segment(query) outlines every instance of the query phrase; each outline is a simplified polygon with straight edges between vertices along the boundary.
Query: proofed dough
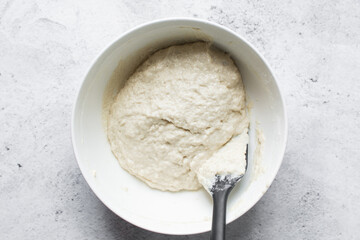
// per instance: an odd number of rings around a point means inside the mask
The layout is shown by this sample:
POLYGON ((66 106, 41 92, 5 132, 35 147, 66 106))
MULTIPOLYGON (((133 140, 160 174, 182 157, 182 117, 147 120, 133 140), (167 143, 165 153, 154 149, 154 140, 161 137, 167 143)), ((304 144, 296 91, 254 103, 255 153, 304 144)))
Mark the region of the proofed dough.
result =
POLYGON ((246 112, 245 95, 243 85, 239 71, 229 55, 212 47, 208 43, 198 42, 189 44, 172 46, 158 51, 141 64, 128 80, 125 85, 119 92, 110 110, 108 122, 108 138, 113 152, 122 168, 145 182, 150 186, 162 190, 176 191, 183 190, 194 190, 200 188, 202 184, 208 187, 215 174, 242 174, 245 170, 245 153, 248 140, 248 120, 246 112))

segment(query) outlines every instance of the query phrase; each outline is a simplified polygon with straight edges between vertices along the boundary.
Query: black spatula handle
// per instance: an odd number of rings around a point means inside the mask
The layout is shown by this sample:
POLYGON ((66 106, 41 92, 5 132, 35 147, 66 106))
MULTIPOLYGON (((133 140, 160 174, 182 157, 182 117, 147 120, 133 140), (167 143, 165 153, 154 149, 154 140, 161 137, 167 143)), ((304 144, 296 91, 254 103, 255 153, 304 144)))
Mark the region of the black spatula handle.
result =
POLYGON ((216 191, 215 190, 212 194, 213 200, 213 214, 212 223, 211 240, 225 240, 226 217, 226 211, 227 199, 229 194, 232 189, 233 188, 228 188, 216 191))

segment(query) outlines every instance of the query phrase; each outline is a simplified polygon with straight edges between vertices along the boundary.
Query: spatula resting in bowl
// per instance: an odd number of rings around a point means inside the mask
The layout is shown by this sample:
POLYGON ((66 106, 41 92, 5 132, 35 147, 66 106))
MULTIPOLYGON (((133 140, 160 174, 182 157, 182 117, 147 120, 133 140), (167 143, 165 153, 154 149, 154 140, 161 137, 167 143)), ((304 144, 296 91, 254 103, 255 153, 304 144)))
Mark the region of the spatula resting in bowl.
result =
POLYGON ((236 184, 242 179, 246 172, 248 164, 248 146, 247 144, 245 156, 246 163, 245 170, 244 174, 240 175, 216 175, 214 184, 212 186, 209 191, 212 196, 213 200, 213 216, 212 221, 211 240, 225 240, 226 220, 226 209, 227 201, 229 194, 236 184))

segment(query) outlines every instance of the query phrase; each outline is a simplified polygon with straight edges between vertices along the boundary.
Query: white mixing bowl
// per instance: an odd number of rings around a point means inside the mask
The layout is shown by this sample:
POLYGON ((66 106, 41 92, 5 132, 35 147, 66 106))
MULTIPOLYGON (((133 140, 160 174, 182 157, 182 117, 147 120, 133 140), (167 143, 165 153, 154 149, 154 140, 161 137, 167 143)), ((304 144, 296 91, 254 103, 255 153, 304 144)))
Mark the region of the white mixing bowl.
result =
MULTIPOLYGON (((273 73, 264 58, 256 51, 254 47, 241 37, 232 31, 220 25, 206 21, 195 19, 176 18, 160 20, 142 25, 125 33, 107 47, 94 61, 85 77, 78 94, 73 112, 72 127, 72 136, 74 151, 80 168, 84 177, 93 191, 104 204, 119 216, 129 222, 142 228, 156 232, 170 234, 191 234, 209 231, 211 227, 212 207, 212 199, 205 190, 193 191, 184 191, 175 193, 158 191, 151 188, 122 169, 111 151, 103 125, 102 113, 104 92, 114 71, 120 62, 124 64, 144 58, 149 51, 178 43, 199 40, 212 41, 216 46, 230 54, 240 69, 245 87, 248 100, 252 106, 250 116, 251 120, 249 154, 249 168, 245 177, 232 192, 229 198, 227 213, 227 222, 231 222, 245 213, 260 199, 269 187, 276 175, 281 164, 286 144, 287 130, 287 122, 283 99, 273 73), (253 156, 256 145, 256 128, 261 129, 266 139, 263 145, 263 156, 257 165, 262 169, 262 173, 256 174, 253 156)), ((122 71, 131 71, 133 67, 128 67, 122 71)))

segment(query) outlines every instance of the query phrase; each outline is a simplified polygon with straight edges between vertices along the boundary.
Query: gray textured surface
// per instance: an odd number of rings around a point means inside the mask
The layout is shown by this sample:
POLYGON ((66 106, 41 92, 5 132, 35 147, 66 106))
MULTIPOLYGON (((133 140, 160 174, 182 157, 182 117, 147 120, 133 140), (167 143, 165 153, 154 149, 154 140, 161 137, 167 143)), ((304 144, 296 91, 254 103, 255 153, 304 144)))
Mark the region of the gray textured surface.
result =
POLYGON ((70 134, 70 116, 75 95, 84 74, 90 63, 105 46, 126 30, 139 24, 157 18, 175 16, 198 17, 220 23, 234 30, 252 42, 268 60, 277 75, 286 99, 289 119, 289 133, 288 144, 283 165, 274 183, 259 203, 245 215, 228 226, 228 239, 359 239, 360 231, 360 93, 360 2, 356 0, 350 1, 196 1, 128 1, 110 0, 106 1, 45 1, 35 1, 1 0, 0 8, 0 239, 206 239, 210 238, 208 233, 194 236, 168 236, 145 231, 123 221, 106 208, 94 195, 82 177, 73 155, 70 134))

